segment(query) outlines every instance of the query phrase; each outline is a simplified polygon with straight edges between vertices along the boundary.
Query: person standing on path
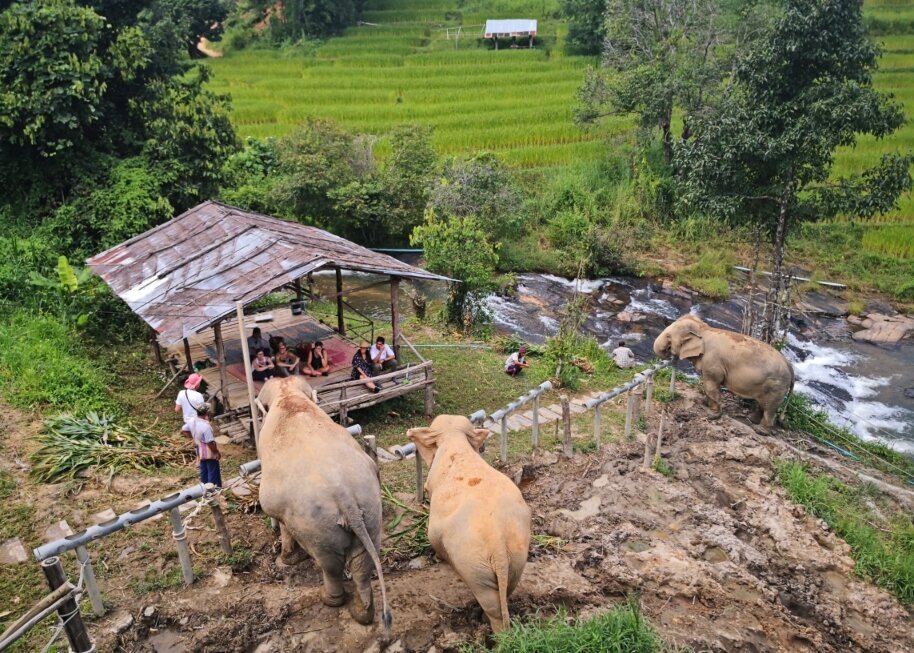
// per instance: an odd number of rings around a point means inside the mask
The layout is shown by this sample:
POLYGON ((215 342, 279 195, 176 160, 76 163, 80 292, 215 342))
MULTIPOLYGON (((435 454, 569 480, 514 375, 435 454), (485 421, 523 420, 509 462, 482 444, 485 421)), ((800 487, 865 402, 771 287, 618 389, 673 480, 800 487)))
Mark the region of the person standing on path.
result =
POLYGON ((178 395, 175 402, 174 412, 178 412, 182 413, 184 423, 181 430, 188 435, 190 434, 189 422, 197 417, 196 405, 205 403, 204 397, 198 390, 203 378, 200 374, 194 373, 189 375, 184 385, 184 389, 178 395))
POLYGON ((206 403, 201 401, 195 408, 196 415, 188 426, 195 445, 196 455, 196 461, 199 467, 201 484, 211 483, 217 487, 222 487, 220 463, 221 455, 218 448, 209 419, 209 407, 206 403))

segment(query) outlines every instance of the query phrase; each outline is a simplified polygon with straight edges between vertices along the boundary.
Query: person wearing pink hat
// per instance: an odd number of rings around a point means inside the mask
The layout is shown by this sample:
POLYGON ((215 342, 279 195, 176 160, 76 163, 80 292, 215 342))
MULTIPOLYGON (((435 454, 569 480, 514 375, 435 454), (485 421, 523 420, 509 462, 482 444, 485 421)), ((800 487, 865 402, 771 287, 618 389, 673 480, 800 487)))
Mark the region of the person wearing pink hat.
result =
POLYGON ((205 402, 203 395, 197 390, 202 382, 203 378, 200 374, 192 373, 188 377, 184 384, 184 388, 178 395, 175 402, 174 412, 178 413, 182 413, 184 423, 181 430, 189 437, 191 436, 191 429, 189 425, 191 421, 197 418, 197 406, 205 402))

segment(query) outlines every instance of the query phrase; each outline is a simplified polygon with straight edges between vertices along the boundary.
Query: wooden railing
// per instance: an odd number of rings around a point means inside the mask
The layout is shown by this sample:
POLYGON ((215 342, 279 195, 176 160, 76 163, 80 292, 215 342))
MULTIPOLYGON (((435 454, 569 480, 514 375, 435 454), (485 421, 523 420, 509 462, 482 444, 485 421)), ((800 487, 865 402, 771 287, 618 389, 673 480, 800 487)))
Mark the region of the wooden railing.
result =
POLYGON ((431 417, 434 407, 434 379, 431 361, 425 361, 415 365, 411 365, 395 371, 372 377, 370 381, 383 387, 376 393, 368 389, 364 380, 348 381, 328 384, 316 390, 318 405, 330 415, 339 414, 341 424, 346 425, 348 411, 371 406, 424 388, 426 393, 425 402, 425 413, 431 417))

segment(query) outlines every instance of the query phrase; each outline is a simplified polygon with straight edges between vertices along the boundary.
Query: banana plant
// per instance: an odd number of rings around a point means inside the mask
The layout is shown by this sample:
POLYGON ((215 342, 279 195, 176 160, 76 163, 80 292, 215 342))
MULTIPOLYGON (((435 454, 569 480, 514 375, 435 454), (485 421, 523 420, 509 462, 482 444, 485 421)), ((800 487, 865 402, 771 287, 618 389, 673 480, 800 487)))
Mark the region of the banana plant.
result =
MULTIPOLYGON (((88 268, 75 268, 71 266, 66 256, 59 256, 56 270, 58 278, 54 279, 32 270, 29 276, 29 283, 36 287, 46 289, 59 300, 59 307, 62 316, 68 320, 73 318, 72 313, 81 297, 91 295, 92 291, 89 282, 92 276, 92 271, 88 268)), ((82 327, 87 323, 89 315, 83 311, 75 315, 75 322, 78 327, 82 327)))

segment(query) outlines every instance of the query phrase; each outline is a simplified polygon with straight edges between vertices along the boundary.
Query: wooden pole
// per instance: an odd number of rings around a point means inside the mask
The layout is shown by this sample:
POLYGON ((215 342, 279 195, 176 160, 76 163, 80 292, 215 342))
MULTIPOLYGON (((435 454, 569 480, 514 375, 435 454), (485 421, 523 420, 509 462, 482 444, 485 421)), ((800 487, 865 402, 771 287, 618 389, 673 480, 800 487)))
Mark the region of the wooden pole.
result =
POLYGON ((416 470, 416 500, 418 504, 422 504, 424 500, 423 463, 421 456, 417 448, 414 454, 416 470))
POLYGON ((633 401, 632 408, 632 422, 633 426, 638 424, 641 414, 642 399, 644 390, 643 385, 639 385, 634 387, 631 391, 633 401))
POLYGON ((658 457, 661 455, 661 449, 663 433, 665 413, 662 413, 660 419, 658 434, 656 445, 655 456, 658 457))
POLYGON ((650 417, 652 410, 652 399, 654 387, 654 380, 652 374, 648 379, 645 385, 646 386, 644 400, 644 413, 645 417, 650 417))
POLYGON ((252 426, 254 433, 255 447, 259 441, 259 415, 255 403, 255 392, 250 355, 247 339, 244 328, 244 322, 243 305, 241 301, 236 301, 236 312, 244 366, 249 402, 251 413, 252 426))
POLYGON ((426 385, 425 390, 425 417, 431 417, 434 415, 434 380, 432 368, 428 366, 425 370, 426 385))
POLYGON ((220 392, 224 409, 227 413, 231 408, 229 395, 225 356, 224 342, 222 337, 221 322, 213 326, 216 350, 217 350, 217 362, 219 367, 220 385, 220 392))
POLYGON ((188 339, 184 337, 183 341, 186 364, 188 373, 193 373, 194 369, 190 346, 188 339))
POLYGON ((399 283, 400 279, 397 277, 390 277, 391 323, 392 328, 391 345, 399 362, 400 344, 401 334, 400 327, 399 304, 399 283))
POLYGON ((170 510, 170 519, 173 533, 172 534, 177 546, 179 559, 185 584, 187 586, 191 585, 194 579, 192 566, 187 538, 187 533, 186 528, 182 522, 178 506, 170 510))
POLYGON ((599 451, 601 446, 601 437, 602 431, 601 418, 601 414, 600 405, 596 405, 594 409, 594 434, 596 450, 599 451))
POLYGON ((634 397, 630 389, 628 393, 624 431, 624 438, 628 439, 631 434, 632 417, 634 405, 634 397))
POLYGON ((569 459, 573 457, 573 448, 571 426, 571 415, 569 399, 567 395, 562 395, 560 398, 561 403, 563 427, 564 431, 563 444, 563 451, 565 456, 569 459))
POLYGON ((669 392, 673 395, 675 394, 675 380, 676 374, 675 361, 670 365, 671 377, 669 388, 669 392))
POLYGON ((651 465, 651 439, 649 433, 645 433, 645 440, 643 461, 642 466, 644 470, 650 469, 651 465))
POLYGON ((507 462, 507 415, 504 415, 501 420, 500 425, 500 460, 503 464, 507 462))
POLYGON ((215 491, 213 484, 207 484, 206 489, 205 499, 211 510, 219 539, 221 548, 224 554, 229 555, 233 555, 233 548, 231 542, 231 538, 218 499, 218 495, 215 491))
POLYGON ((337 318, 338 325, 337 326, 338 333, 344 336, 346 332, 344 318, 343 292, 342 271, 338 266, 335 271, 336 273, 336 286, 337 318))
MULTIPOLYGON (((75 599, 70 599, 62 604, 58 610, 58 614, 64 622, 64 629, 71 647, 75 653, 90 653, 94 648, 79 611, 79 606, 75 599)), ((67 582, 60 560, 55 556, 42 561, 41 567, 51 590, 55 590, 67 582)))
POLYGON ((340 389, 340 401, 338 415, 338 419, 341 426, 346 427, 348 419, 347 392, 347 388, 345 386, 340 389))
POLYGON ((539 417, 538 413, 539 407, 539 398, 537 394, 532 401, 532 441, 531 443, 533 448, 537 448, 539 445, 539 417))
POLYGON ((104 616, 105 610, 101 594, 99 590, 89 556, 88 552, 85 546, 78 546, 75 551, 77 560, 84 569, 83 573, 87 591, 93 611, 98 616, 104 616))
POLYGON ((164 365, 165 361, 163 357, 161 347, 158 341, 157 334, 153 328, 149 327, 149 338, 151 346, 156 362, 160 365, 164 365))

